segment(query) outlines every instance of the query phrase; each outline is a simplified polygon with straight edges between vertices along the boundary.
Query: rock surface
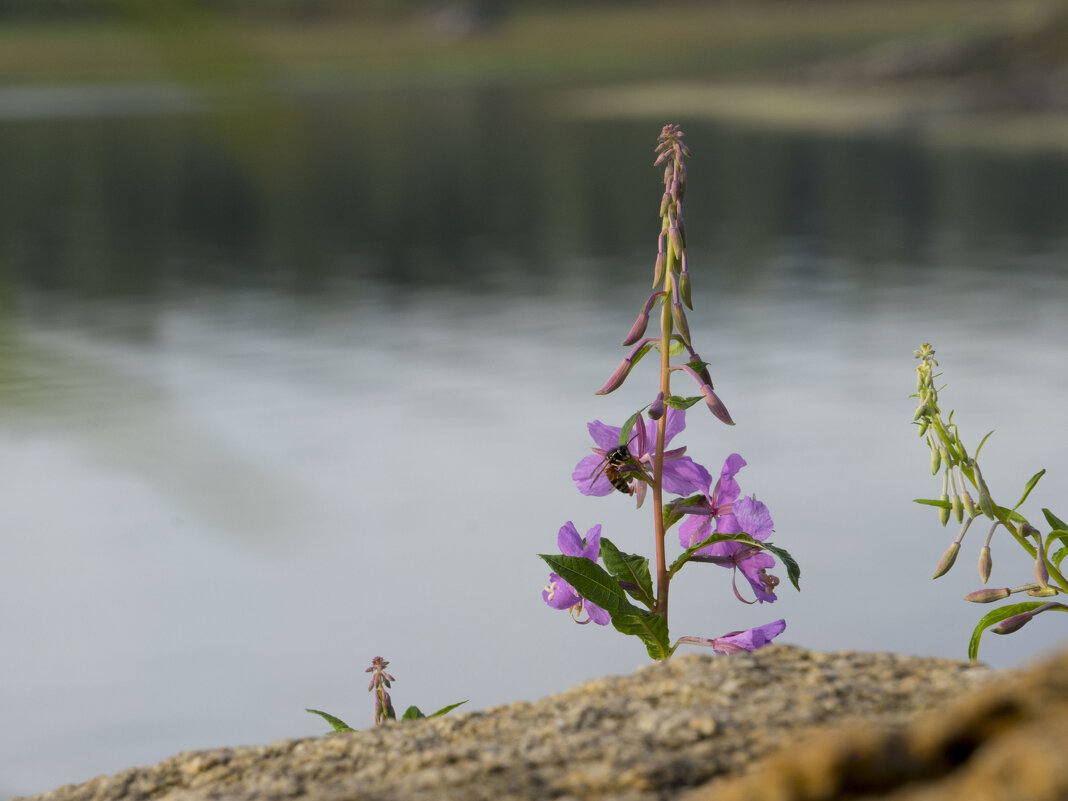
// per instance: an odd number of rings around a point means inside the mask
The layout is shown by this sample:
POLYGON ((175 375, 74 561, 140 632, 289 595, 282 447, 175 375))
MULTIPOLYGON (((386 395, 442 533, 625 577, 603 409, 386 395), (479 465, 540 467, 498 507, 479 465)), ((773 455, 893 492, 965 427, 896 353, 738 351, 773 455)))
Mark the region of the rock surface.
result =
POLYGON ((596 680, 532 704, 523 703, 425 721, 395 723, 349 734, 178 754, 151 767, 135 768, 33 797, 37 801, 165 801, 310 799, 332 801, 403 799, 670 799, 801 799, 868 798, 919 799, 1068 798, 1068 768, 1062 760, 1068 740, 1068 654, 1021 677, 955 661, 876 653, 819 653, 782 645, 723 658, 689 654, 643 668, 630 676, 596 680), (1016 781, 1017 794, 996 794, 1011 782, 1016 781), (1022 771, 1034 785, 1020 784, 1022 771), (918 714, 939 707, 934 717, 918 714))

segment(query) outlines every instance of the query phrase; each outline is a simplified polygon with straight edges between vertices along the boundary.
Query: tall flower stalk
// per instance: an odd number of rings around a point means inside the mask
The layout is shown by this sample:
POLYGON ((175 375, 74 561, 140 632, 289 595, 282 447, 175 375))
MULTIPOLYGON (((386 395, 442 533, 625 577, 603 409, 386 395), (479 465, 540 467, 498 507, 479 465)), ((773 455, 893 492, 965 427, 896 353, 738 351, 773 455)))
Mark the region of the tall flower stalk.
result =
POLYGON ((915 502, 936 507, 943 528, 953 517, 961 527, 940 560, 933 575, 934 580, 946 574, 954 566, 965 536, 975 521, 984 517, 991 523, 979 555, 978 572, 983 585, 988 582, 993 568, 992 541, 999 532, 1013 540, 1024 550, 1033 565, 1033 579, 1014 587, 982 588, 966 594, 963 599, 975 603, 992 603, 1020 593, 1042 600, 1011 603, 995 609, 981 618, 973 631, 969 644, 969 658, 976 659, 982 634, 988 629, 997 634, 1008 634, 1019 630, 1037 615, 1049 611, 1068 611, 1068 604, 1049 599, 1068 594, 1068 580, 1062 572, 1062 562, 1068 554, 1068 525, 1046 508, 1041 509, 1051 531, 1044 535, 1018 511, 1046 471, 1042 469, 1026 482, 1020 500, 1010 509, 995 502, 978 463, 979 455, 991 432, 982 438, 971 455, 964 445, 951 411, 945 418, 940 408, 934 347, 924 342, 914 355, 920 361, 916 369, 918 407, 913 419, 930 452, 932 475, 941 475, 941 496, 936 499, 919 499, 915 502), (975 490, 977 501, 970 492, 969 485, 975 490))
POLYGON ((754 600, 746 600, 735 585, 734 594, 746 603, 774 602, 778 579, 767 571, 781 558, 792 584, 798 588, 799 568, 787 552, 766 541, 773 526, 767 506, 753 498, 740 499, 735 475, 746 462, 737 454, 729 455, 714 489, 709 471, 686 455, 686 447, 667 448, 673 438, 684 430, 686 410, 701 401, 722 423, 735 424, 714 390, 707 365, 693 348, 686 310, 693 309, 683 210, 687 180, 685 159, 691 156, 678 126, 666 125, 659 136, 654 165, 663 168, 664 191, 660 202, 660 226, 652 292, 622 343, 630 351, 596 394, 607 394, 620 388, 640 360, 653 349, 660 355, 655 397, 618 427, 595 421, 587 425, 596 447, 576 467, 572 477, 582 494, 597 496, 633 495, 640 508, 647 494, 652 495, 655 566, 655 590, 647 558, 619 550, 595 525, 584 540, 570 521, 559 532, 559 555, 541 555, 553 571, 542 597, 552 608, 569 609, 578 622, 612 623, 616 630, 642 638, 652 658, 666 658, 683 642, 709 646, 721 653, 760 648, 785 628, 784 620, 714 638, 686 636, 671 644, 668 633, 669 590, 672 577, 689 561, 717 564, 743 574, 754 589, 754 600), (671 376, 680 372, 696 383, 697 396, 673 395, 671 376), (680 522, 682 553, 669 564, 667 531, 680 522), (659 335, 645 336, 652 316, 659 305, 659 335))

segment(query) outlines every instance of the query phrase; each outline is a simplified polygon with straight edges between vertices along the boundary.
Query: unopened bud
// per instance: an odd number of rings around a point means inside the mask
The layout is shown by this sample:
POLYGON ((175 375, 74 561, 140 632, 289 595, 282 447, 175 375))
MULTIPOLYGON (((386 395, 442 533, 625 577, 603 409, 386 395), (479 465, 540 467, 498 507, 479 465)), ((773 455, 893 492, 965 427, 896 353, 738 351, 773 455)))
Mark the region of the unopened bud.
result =
POLYGON ((676 259, 681 259, 681 256, 684 251, 683 240, 679 229, 677 225, 669 226, 668 232, 670 244, 676 255, 676 259))
POLYGON ((967 490, 965 489, 962 494, 964 509, 966 515, 970 518, 976 517, 979 513, 974 501, 967 490))
POLYGON ((1037 553, 1034 571, 1034 577, 1036 582, 1043 588, 1049 586, 1049 575, 1044 556, 1041 546, 1040 546, 1037 553))
POLYGON ((991 629, 992 632, 998 634, 1009 634, 1018 630, 1028 623, 1034 617, 1034 612, 1026 612, 1010 617, 991 629))
POLYGON ((926 418, 921 420, 919 424, 919 434, 922 438, 926 434, 929 427, 929 423, 926 418))
POLYGON ((653 420, 658 420, 665 414, 665 396, 663 392, 659 392, 653 403, 649 406, 648 413, 649 418, 653 420))
POLYGON ((653 287, 659 287, 663 284, 666 272, 666 254, 662 251, 660 251, 657 256, 654 268, 654 276, 653 287))
POLYGON ((640 313, 625 339, 623 340, 622 345, 627 346, 632 345, 644 336, 649 323, 649 315, 643 311, 640 313))
POLYGON ((992 561, 991 550, 988 545, 984 545, 981 549, 979 558, 978 567, 980 577, 983 583, 986 584, 990 575, 992 567, 992 561))
POLYGON ((936 579, 947 573, 952 567, 956 559, 960 549, 960 543, 955 541, 949 547, 943 555, 931 579, 936 579))
POLYGON ((608 394, 616 390, 623 384, 629 373, 633 365, 632 361, 629 357, 624 359, 621 363, 611 375, 607 381, 595 394, 601 395, 608 394))
POLYGON ((1055 587, 1048 585, 1034 587, 1026 592, 1028 596, 1035 597, 1052 597, 1058 594, 1058 591, 1055 587))
POLYGON ((673 321, 675 329, 683 339, 684 344, 689 344, 691 340, 687 319, 681 303, 673 302, 671 307, 673 321))
POLYGON ((705 400, 706 404, 712 413, 720 420, 728 425, 735 425, 728 411, 709 384, 703 384, 700 389, 701 393, 705 400))
POLYGON ((952 497, 952 511, 954 516, 958 523, 963 522, 963 503, 959 495, 955 493, 952 497))
MULTIPOLYGON (((947 526, 950 514, 950 505, 939 507, 939 518, 942 525, 947 526)), ((944 503, 948 503, 949 498, 947 493, 943 492, 941 498, 944 503)))
POLYGON ((684 253, 683 260, 683 267, 678 279, 680 296, 682 300, 688 308, 692 310, 693 306, 691 296, 691 288, 690 273, 686 270, 685 257, 684 253))
POLYGON ((928 407, 926 402, 922 402, 917 409, 914 415, 914 421, 918 420, 926 415, 928 407))
POLYGON ((659 213, 659 216, 662 217, 666 215, 673 199, 670 191, 666 191, 663 195, 659 213))
POLYGON ((1010 596, 1011 592, 1008 588, 987 588, 974 591, 965 595, 964 600, 977 603, 988 603, 1004 599, 1010 596))
POLYGON ((980 490, 979 506, 983 513, 983 514, 992 519, 996 518, 995 516, 992 502, 989 495, 984 486, 984 488, 980 490))
POLYGON ((937 449, 932 449, 931 454, 931 471, 932 475, 937 475, 941 466, 941 452, 937 449))

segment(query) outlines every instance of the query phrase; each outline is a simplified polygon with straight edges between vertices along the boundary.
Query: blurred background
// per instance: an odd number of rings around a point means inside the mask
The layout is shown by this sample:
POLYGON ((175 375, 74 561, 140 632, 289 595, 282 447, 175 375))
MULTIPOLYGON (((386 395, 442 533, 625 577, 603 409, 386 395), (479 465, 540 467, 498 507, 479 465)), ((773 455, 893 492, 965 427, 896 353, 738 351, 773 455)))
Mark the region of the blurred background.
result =
MULTIPOLYGON (((964 658, 971 628, 985 610, 959 600, 976 586, 977 531, 951 574, 933 583, 929 575, 955 532, 910 500, 941 491, 911 422, 915 347, 933 341, 946 376, 943 398, 971 447, 991 428, 984 471, 997 501, 1011 505, 1032 473, 1049 468, 1023 511, 1037 524, 1043 504, 1065 516, 1068 460, 1060 432, 1068 383, 1068 3, 1043 0, 742 0, 694 3, 375 0, 1 0, 0 15, 0 634, 0 797, 39 792, 190 749, 317 735, 326 727, 303 708, 327 709, 357 727, 371 723, 364 667, 379 653, 392 662, 395 705, 431 708, 469 698, 468 711, 557 692, 593 676, 630 672, 647 659, 639 641, 553 613, 539 598, 560 525, 572 519, 583 533, 596 522, 623 549, 651 551, 650 520, 624 497, 584 498, 569 477, 589 446, 586 421, 620 422, 654 395, 654 371, 639 368, 614 396, 593 396, 624 353, 619 344, 649 292, 662 190, 652 151, 663 123, 681 123, 693 153, 686 208, 695 302, 690 329, 737 426, 729 429, 695 407, 683 441, 714 474, 731 451, 749 460, 739 482, 771 507, 779 543, 802 564, 802 593, 783 585, 772 608, 734 602, 725 569, 694 565, 673 588, 672 634, 712 636, 786 617, 785 641, 821 650, 870 649, 964 658)), ((1057 620, 1045 615, 1011 638, 985 637, 981 656, 995 666, 1016 666, 1065 641, 1057 620)), ((1027 582, 1032 566, 1009 542, 994 540, 993 587, 1027 582)))

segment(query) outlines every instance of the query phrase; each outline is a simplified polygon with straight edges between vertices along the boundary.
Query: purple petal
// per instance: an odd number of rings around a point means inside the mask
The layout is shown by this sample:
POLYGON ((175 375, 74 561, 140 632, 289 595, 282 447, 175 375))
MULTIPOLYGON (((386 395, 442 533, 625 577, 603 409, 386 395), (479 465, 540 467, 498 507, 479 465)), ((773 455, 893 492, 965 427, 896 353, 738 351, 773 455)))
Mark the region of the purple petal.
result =
POLYGON ((599 555, 601 532, 601 525, 597 524, 589 529, 586 536, 586 547, 578 554, 592 561, 597 562, 599 555))
POLYGON ((602 608, 586 600, 584 603, 584 607, 590 620, 599 625, 607 625, 610 621, 610 616, 608 612, 602 608))
POLYGON ((550 607, 558 610, 565 609, 569 609, 577 603, 580 599, 571 586, 560 578, 557 574, 553 573, 550 576, 550 586, 555 584, 551 598, 549 597, 550 593, 548 588, 542 590, 543 599, 550 607))
POLYGON ((739 651, 754 651, 763 647, 786 628, 785 620, 781 619, 774 622, 748 630, 731 632, 713 640, 713 649, 716 653, 727 654, 739 651))
POLYGON ((750 584, 758 601, 771 603, 777 600, 776 595, 767 588, 761 578, 759 571, 769 569, 775 565, 775 559, 766 552, 760 551, 740 561, 738 567, 750 584))
POLYGON ((680 543, 683 548, 689 548, 711 535, 711 517, 701 515, 687 515, 680 525, 679 536, 680 543))
POLYGON ((666 414, 665 446, 669 443, 674 436, 685 429, 685 411, 676 409, 669 407, 666 414))
POLYGON ((572 479, 581 493, 590 496, 604 496, 609 494, 615 489, 601 469, 604 465, 604 457, 598 454, 592 454, 580 460, 572 474, 572 479))
POLYGON ((740 493, 740 489, 734 477, 747 463, 739 454, 735 453, 727 457, 722 468, 720 477, 712 494, 713 505, 718 507, 734 501, 740 493))
POLYGON ((665 462, 663 469, 663 488, 668 492, 684 496, 696 493, 706 493, 711 482, 711 477, 705 468, 688 457, 685 456, 670 462, 665 462))
POLYGON ((732 504, 734 517, 736 517, 741 530, 758 540, 764 541, 773 532, 773 522, 769 511, 766 505, 750 497, 743 497, 732 504))
POLYGON ((588 431, 597 446, 603 450, 608 451, 618 446, 621 429, 617 427, 610 426, 598 420, 595 420, 587 424, 588 431))
POLYGON ((558 535, 558 547, 562 555, 575 556, 580 556, 584 555, 582 541, 573 523, 569 521, 560 528, 558 535))

